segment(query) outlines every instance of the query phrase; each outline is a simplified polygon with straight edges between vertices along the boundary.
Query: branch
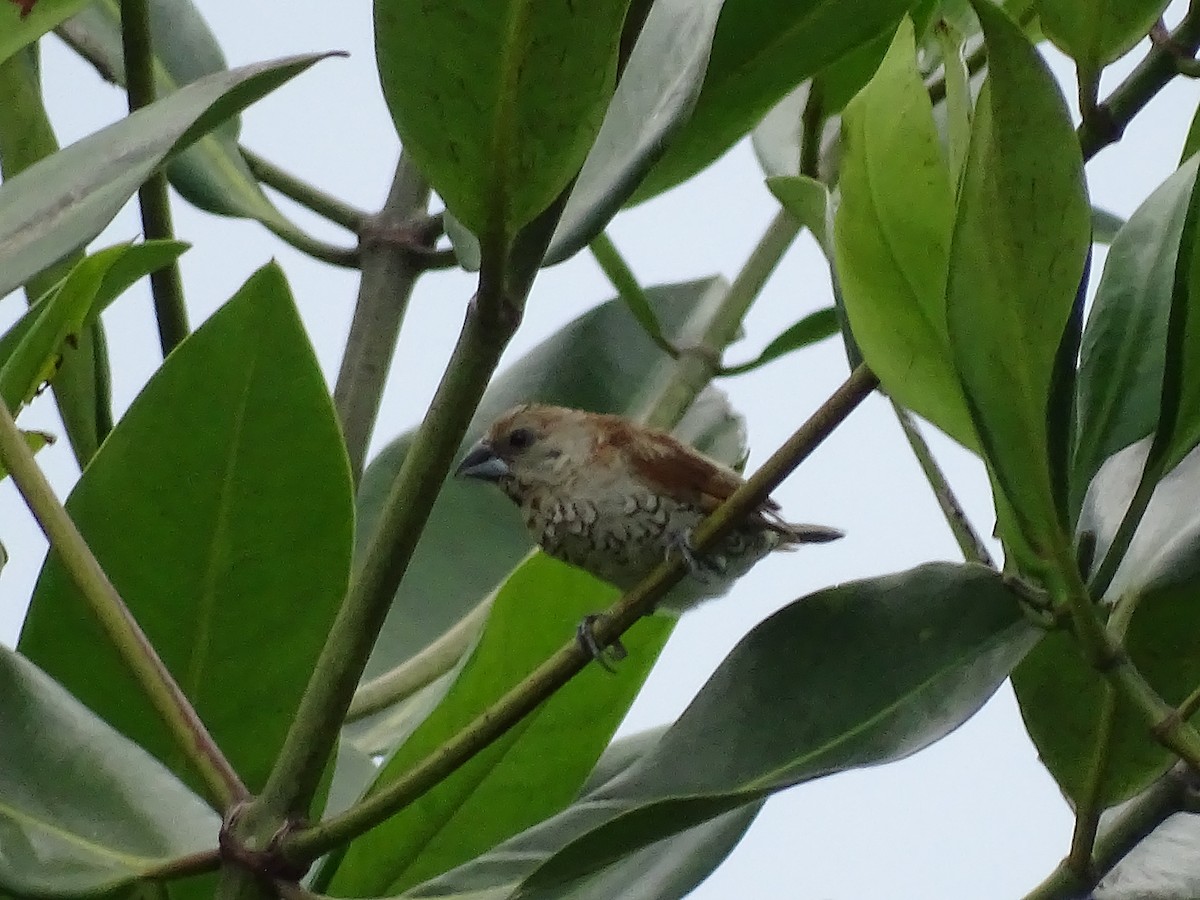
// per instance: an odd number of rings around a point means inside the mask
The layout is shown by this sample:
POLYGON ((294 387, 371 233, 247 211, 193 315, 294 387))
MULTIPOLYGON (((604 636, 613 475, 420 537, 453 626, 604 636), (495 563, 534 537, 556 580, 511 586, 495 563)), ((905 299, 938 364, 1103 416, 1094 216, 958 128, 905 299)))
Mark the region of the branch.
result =
POLYGON ((380 212, 363 221, 361 255, 362 277, 346 347, 334 392, 334 400, 345 438, 354 484, 360 480, 371 435, 374 429, 384 389, 408 303, 416 281, 424 270, 422 263, 403 243, 388 239, 389 234, 402 231, 425 213, 430 194, 429 186, 407 155, 401 154, 389 193, 380 212))
POLYGON ((195 767, 207 787, 210 801, 219 810, 248 797, 248 792, 130 612, 43 475, 5 404, 0 400, 0 457, 25 501, 90 610, 152 704, 186 760, 195 767))
MULTIPOLYGON (((398 779, 343 813, 317 825, 284 835, 279 847, 286 858, 298 861, 312 860, 378 824, 409 805, 522 720, 588 664, 592 659, 576 640, 572 640, 453 737, 398 779)), ((878 385, 875 375, 862 365, 766 463, 757 473, 697 528, 694 537, 696 551, 701 554, 758 506, 878 385)), ((594 634, 600 647, 611 645, 686 574, 686 564, 675 556, 659 565, 652 573, 595 622, 594 634)))
POLYGON ((232 836, 249 844, 280 846, 290 825, 305 816, 318 788, 355 691, 399 585, 470 422, 502 354, 521 321, 526 299, 569 194, 569 186, 553 204, 519 233, 506 260, 484 260, 477 293, 468 306, 464 325, 431 404, 389 493, 358 572, 332 626, 287 735, 261 795, 242 811, 232 836))
POLYGON ((246 147, 239 145, 239 149, 251 172, 260 182, 324 218, 358 235, 368 217, 368 214, 306 182, 246 147))
POLYGON ((698 341, 693 345, 679 348, 679 355, 668 381, 654 390, 654 399, 634 417, 652 427, 668 427, 678 420, 719 368, 722 350, 735 339, 746 314, 769 277, 801 230, 801 226, 787 211, 780 210, 770 224, 744 266, 731 285, 723 301, 698 341))
POLYGON ((1171 815, 1183 808, 1185 796, 1193 777, 1186 766, 1180 762, 1139 796, 1115 809, 1102 820, 1095 843, 1091 875, 1084 879, 1064 860, 1045 880, 1026 896, 1024 900, 1073 900, 1085 894, 1135 846, 1171 815))
POLYGON ((910 412, 897 404, 895 400, 889 398, 903 432, 932 490, 945 519, 952 532, 965 560, 978 563, 995 569, 996 565, 986 545, 974 529, 969 519, 945 477, 910 412))
POLYGON ((607 233, 602 231, 589 243, 589 248, 596 262, 649 339, 672 359, 678 359, 682 351, 667 339, 643 289, 626 261, 622 256, 607 233))
POLYGON ((1124 648, 1106 627, 1088 589, 1083 583, 1069 548, 1056 542, 1052 549, 1051 569, 1047 573, 1051 596, 1062 599, 1069 613, 1079 645, 1090 665, 1111 683, 1117 694, 1137 711, 1156 740, 1196 770, 1200 772, 1200 733, 1188 722, 1180 718, 1177 710, 1165 702, 1133 663, 1124 648))
POLYGON ((1113 91, 1107 99, 1096 106, 1094 115, 1085 119, 1076 130, 1084 160, 1089 160, 1105 147, 1119 140, 1130 121, 1178 72, 1176 61, 1181 54, 1194 55, 1200 47, 1200 11, 1194 2, 1169 38, 1168 47, 1155 43, 1142 61, 1113 91))
POLYGON ((1102 702, 1101 715, 1083 797, 1078 802, 1075 811, 1075 821, 1070 848, 1064 864, 1072 870, 1081 881, 1094 879, 1093 855, 1100 819, 1104 806, 1101 792, 1108 769, 1117 706, 1115 689, 1107 684, 1102 702))
MULTIPOLYGON (((152 49, 147 0, 121 0, 121 24, 128 108, 131 113, 152 103, 155 98, 152 49)), ((179 268, 175 260, 150 273, 150 283, 162 352, 165 357, 187 334, 189 329, 179 268)), ((166 175, 162 170, 150 176, 138 191, 145 240, 174 238, 166 175)))

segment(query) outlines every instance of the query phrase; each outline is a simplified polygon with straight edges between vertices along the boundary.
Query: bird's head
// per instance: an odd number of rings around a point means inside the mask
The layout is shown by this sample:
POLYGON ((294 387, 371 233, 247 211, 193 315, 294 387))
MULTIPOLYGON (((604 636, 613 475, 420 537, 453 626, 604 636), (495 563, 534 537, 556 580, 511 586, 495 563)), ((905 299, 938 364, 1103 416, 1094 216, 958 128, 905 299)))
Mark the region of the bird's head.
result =
POLYGON ((517 500, 524 492, 561 488, 568 482, 580 461, 589 459, 596 438, 585 414, 564 408, 540 405, 523 405, 510 410, 494 421, 483 437, 469 449, 456 470, 456 476, 494 482, 517 500))

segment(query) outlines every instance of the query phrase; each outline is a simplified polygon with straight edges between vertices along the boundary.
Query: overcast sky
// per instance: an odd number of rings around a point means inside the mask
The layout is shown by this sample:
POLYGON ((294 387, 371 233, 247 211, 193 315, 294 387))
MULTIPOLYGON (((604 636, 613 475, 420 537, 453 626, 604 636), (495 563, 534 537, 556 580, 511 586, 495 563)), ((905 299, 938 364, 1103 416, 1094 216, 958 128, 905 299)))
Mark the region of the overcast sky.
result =
MULTIPOLYGON (((899 764, 827 778, 774 797, 732 857, 693 896, 700 898, 864 898, 1009 900, 1037 884, 1066 852, 1072 823, 1068 811, 1025 735, 1007 685, 973 720, 939 744, 899 764)), ((846 540, 766 560, 727 597, 684 618, 622 729, 625 733, 668 721, 678 714, 737 640, 774 609, 831 583, 900 570, 928 560, 959 560, 957 550, 887 405, 873 397, 775 495, 791 518, 835 525, 849 531, 846 540)), ((224 46, 231 66, 311 50, 349 50, 350 58, 324 61, 246 113, 242 137, 247 145, 335 194, 371 210, 381 204, 396 159, 397 142, 375 81, 369 4, 294 0, 288 3, 196 1, 224 46)), ((746 141, 689 184, 617 218, 609 231, 645 285, 736 273, 777 208, 746 141)), ((255 224, 214 218, 175 202, 177 234, 195 245, 181 261, 193 327, 227 299, 250 273, 274 255, 287 273, 328 381, 334 379, 355 296, 356 274, 316 263, 292 251, 255 224)), ((463 273, 439 273, 421 280, 408 315, 373 446, 376 450, 421 417, 456 335, 474 280, 463 273)), ((753 470, 848 374, 839 342, 830 342, 721 384, 748 422, 753 470)), ((1087 170, 1094 202, 1127 216, 1174 167, 1200 90, 1178 79, 1135 122, 1120 145, 1102 152, 1087 170)), ((731 360, 750 358, 789 323, 831 301, 823 259, 807 236, 791 250, 747 319, 745 339, 730 350, 731 360)), ((125 99, 52 39, 42 58, 48 105, 63 145, 122 116, 125 99)), ((514 360, 564 323, 613 293, 587 252, 539 276, 525 321, 505 358, 514 360)), ((46 547, 8 482, 0 487, 0 538, 12 558, 0 576, 0 642, 13 643, 46 547)), ((104 315, 114 362, 114 397, 120 414, 161 360, 147 293, 141 285, 104 315)), ((990 533, 993 517, 984 472, 978 461, 935 433, 930 436, 941 460, 979 530, 990 533)), ((39 455, 63 497, 78 476, 65 441, 39 455)), ((141 233, 135 208, 124 211, 94 246, 127 240, 141 233)), ((22 425, 62 432, 45 397, 23 415, 22 425)), ((299 211, 296 218, 332 240, 346 242, 345 234, 299 211)), ((0 303, 0 326, 12 322, 24 305, 15 296, 0 303)), ((1111 87, 1130 66, 1116 65, 1104 84, 1111 87)), ((1069 64, 1054 56, 1060 78, 1071 79, 1069 64)))

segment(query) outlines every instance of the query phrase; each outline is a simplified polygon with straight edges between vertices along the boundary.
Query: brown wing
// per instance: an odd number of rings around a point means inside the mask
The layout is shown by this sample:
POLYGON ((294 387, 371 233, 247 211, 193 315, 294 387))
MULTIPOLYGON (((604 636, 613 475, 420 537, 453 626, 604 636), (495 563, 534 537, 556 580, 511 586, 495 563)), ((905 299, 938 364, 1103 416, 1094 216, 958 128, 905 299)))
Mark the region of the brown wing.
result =
MULTIPOLYGON (((745 482, 737 473, 690 448, 666 433, 627 426, 618 432, 622 450, 632 470, 657 491, 692 505, 706 513, 711 513, 745 482)), ((760 514, 773 512, 779 506, 769 499, 760 506, 760 514)), ((769 521, 763 517, 763 525, 769 521)))

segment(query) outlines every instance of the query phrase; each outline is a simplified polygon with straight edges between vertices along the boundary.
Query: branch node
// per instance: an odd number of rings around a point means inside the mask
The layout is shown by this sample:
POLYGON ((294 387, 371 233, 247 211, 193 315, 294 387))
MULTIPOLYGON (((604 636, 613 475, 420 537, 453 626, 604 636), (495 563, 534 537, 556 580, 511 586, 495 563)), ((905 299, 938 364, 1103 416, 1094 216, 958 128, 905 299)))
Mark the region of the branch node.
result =
POLYGON ((245 814, 250 807, 250 801, 242 801, 230 807, 223 820, 218 836, 219 855, 222 860, 237 865, 265 883, 271 883, 277 880, 297 881, 307 873, 311 863, 295 861, 284 854, 283 844, 288 835, 307 824, 300 820, 285 818, 260 849, 252 848, 239 833, 238 827, 244 820, 245 814))

